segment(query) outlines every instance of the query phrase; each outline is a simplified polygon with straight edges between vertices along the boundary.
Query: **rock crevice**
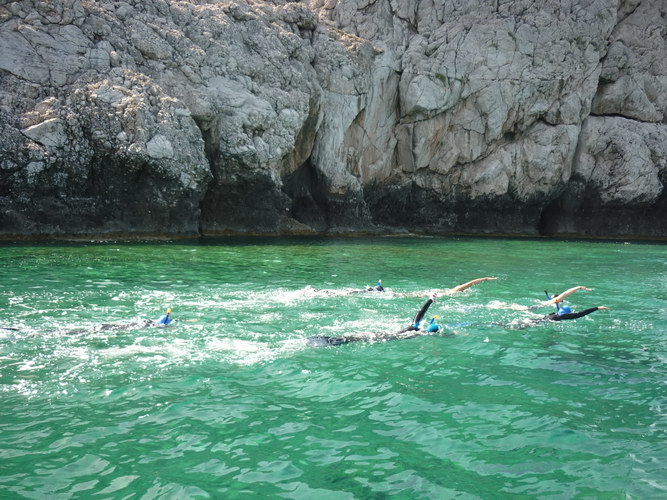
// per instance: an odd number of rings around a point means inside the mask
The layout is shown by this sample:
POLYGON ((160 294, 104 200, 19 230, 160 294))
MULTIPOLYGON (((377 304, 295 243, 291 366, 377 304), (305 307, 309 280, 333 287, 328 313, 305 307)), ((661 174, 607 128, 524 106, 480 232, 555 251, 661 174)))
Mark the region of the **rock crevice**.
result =
POLYGON ((661 0, 602 0, 549 2, 545 0, 476 1, 310 0, 232 0, 224 3, 201 0, 165 0, 86 2, 79 0, 10 0, 0 7, 0 235, 5 237, 42 235, 290 233, 399 232, 666 237, 667 139, 667 8, 661 0))

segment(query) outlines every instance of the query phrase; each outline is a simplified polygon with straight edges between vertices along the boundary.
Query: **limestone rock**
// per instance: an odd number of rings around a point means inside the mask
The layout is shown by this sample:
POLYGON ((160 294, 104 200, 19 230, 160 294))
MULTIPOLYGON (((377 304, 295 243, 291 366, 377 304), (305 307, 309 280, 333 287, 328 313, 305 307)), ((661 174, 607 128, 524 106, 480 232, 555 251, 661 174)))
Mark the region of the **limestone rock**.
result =
POLYGON ((65 134, 65 127, 63 121, 58 118, 53 118, 22 130, 22 133, 34 141, 44 146, 52 148, 59 148, 64 146, 67 141, 67 137, 65 134))
POLYGON ((564 192, 544 214, 543 229, 546 234, 584 234, 600 236, 617 235, 655 237, 664 235, 667 230, 667 221, 664 216, 667 205, 664 184, 667 179, 667 127, 660 124, 642 123, 620 117, 590 117, 585 121, 580 140, 580 144, 572 176, 564 192))
POLYGON ((596 202, 602 206, 618 206, 632 208, 650 206, 656 202, 663 189, 659 174, 666 168, 667 148, 667 129, 653 124, 639 125, 633 121, 620 118, 602 118, 590 117, 585 123, 581 139, 582 143, 572 182, 584 182, 589 190, 586 202, 596 202))
POLYGON ((9 0, 0 7, 0 234, 157 233, 161 234, 398 232, 552 234, 667 235, 662 215, 667 208, 665 150, 667 91, 665 3, 661 1, 569 0, 450 1, 340 0, 232 0, 224 2, 165 0, 86 2, 79 0, 9 0))
POLYGON ((601 85, 593 103, 593 113, 601 115, 619 115, 647 122, 661 123, 667 110, 667 53, 665 19, 667 15, 667 4, 660 0, 638 2, 637 5, 629 1, 621 4, 629 9, 629 13, 621 11, 620 21, 612 33, 607 54, 604 60, 600 77, 601 85))
POLYGON ((174 157, 174 151, 170 141, 163 135, 159 134, 152 137, 149 142, 146 143, 146 148, 148 156, 155 159, 172 158, 174 157))

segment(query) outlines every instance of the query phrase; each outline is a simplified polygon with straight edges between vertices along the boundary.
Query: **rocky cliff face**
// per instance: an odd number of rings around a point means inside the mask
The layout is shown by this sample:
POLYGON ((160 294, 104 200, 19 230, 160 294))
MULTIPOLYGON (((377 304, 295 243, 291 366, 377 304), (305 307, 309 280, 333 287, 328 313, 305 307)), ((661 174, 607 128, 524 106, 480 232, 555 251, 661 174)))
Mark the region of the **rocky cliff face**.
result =
POLYGON ((664 1, 561 0, 458 1, 334 0, 287 1, 144 0, 140 1, 20 0, 0 5, 0 233, 6 236, 27 235, 116 234, 188 235, 233 232, 266 233, 414 232, 447 233, 570 234, 604 236, 667 236, 667 119, 667 6, 664 1))

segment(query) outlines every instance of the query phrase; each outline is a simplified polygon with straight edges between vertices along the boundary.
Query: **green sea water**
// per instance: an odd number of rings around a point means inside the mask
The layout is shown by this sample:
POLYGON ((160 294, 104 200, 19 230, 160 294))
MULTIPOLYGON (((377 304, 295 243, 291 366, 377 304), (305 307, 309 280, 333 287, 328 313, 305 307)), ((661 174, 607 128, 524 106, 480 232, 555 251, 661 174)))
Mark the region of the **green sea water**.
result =
POLYGON ((150 499, 155 498, 419 499, 574 498, 635 499, 667 498, 667 246, 647 243, 448 238, 312 239, 240 239, 162 243, 3 244, 0 256, 0 498, 58 498, 150 499), (444 332, 405 340, 357 343, 325 348, 309 347, 304 340, 311 335, 358 335, 393 332, 406 326, 429 294, 485 275, 499 278, 451 296, 441 294, 428 313, 441 315, 444 332), (570 295, 568 303, 578 309, 602 305, 612 308, 570 322, 540 321, 555 308, 527 309, 545 299, 544 289, 554 294, 577 284, 593 288, 570 295), (145 325, 160 315, 171 306, 176 323, 168 329, 145 325), (386 293, 352 293, 382 278, 386 293))

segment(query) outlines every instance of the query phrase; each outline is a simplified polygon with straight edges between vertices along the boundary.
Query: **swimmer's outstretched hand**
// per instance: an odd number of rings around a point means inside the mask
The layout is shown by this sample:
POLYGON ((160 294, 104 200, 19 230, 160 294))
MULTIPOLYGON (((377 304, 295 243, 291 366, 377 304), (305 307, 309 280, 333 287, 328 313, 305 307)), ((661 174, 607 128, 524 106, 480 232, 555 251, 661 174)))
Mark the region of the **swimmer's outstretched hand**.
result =
MULTIPOLYGON (((576 286, 571 288, 560 294, 555 294, 545 303, 553 305, 563 301, 566 297, 579 290, 590 291, 593 290, 584 286, 576 286)), ((548 297, 548 292, 547 295, 548 297)))
POLYGON ((495 277, 485 277, 483 278, 478 278, 463 284, 457 286, 449 290, 450 293, 460 292, 465 290, 475 285, 485 281, 494 280, 499 279, 495 277))
POLYGON ((434 302, 436 301, 437 295, 438 294, 434 293, 432 295, 431 293, 430 299, 434 302))
POLYGON ((597 309, 600 310, 609 310, 610 308, 606 306, 598 306, 597 309))

